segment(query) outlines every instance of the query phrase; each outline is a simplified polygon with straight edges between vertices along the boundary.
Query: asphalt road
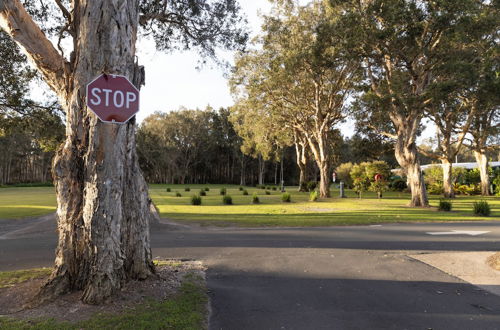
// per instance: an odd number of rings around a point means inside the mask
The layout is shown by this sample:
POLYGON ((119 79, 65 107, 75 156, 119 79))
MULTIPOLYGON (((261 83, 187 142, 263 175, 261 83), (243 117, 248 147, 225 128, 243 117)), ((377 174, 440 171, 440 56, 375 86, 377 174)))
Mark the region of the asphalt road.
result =
MULTIPOLYGON (((500 251, 500 223, 493 222, 475 223, 413 224, 350 227, 255 229, 186 227, 169 225, 155 226, 152 230, 153 256, 202 260, 208 266, 207 281, 211 298, 210 329, 433 329, 500 329, 500 297, 489 293, 409 257, 413 254, 447 251, 500 251), (480 236, 456 235, 429 236, 428 232, 446 232, 451 230, 466 231, 490 231, 480 236)), ((34 222, 25 228, 0 231, 0 270, 52 265, 56 240, 54 223, 47 219, 42 223, 34 222)), ((1 228, 9 228, 9 223, 0 221, 1 228)))

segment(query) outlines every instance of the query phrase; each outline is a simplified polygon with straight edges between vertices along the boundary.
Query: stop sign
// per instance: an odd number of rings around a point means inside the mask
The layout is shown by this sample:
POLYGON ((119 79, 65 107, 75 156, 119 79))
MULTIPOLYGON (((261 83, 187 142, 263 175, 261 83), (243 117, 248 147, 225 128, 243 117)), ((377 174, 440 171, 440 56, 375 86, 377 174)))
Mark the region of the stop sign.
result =
POLYGON ((125 76, 102 74, 87 85, 86 94, 87 107, 92 110, 102 121, 107 122, 125 123, 139 111, 139 91, 125 76))

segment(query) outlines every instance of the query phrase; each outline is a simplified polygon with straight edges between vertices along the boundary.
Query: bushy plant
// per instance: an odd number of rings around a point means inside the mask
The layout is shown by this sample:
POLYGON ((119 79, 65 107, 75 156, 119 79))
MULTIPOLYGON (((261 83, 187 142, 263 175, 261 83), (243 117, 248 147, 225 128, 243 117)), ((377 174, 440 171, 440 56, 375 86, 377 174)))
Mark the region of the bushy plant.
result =
POLYGON ((337 176, 337 181, 341 181, 344 182, 345 187, 348 188, 352 188, 353 186, 353 181, 350 175, 351 170, 354 165, 350 162, 345 163, 341 164, 335 169, 335 172, 337 176))
POLYGON ((500 196, 500 174, 494 178, 492 182, 492 183, 494 186, 494 192, 496 196, 500 196))
POLYGON ((210 191, 210 188, 206 187, 203 189, 207 192, 210 191))
POLYGON ((430 194, 436 195, 440 195, 444 193, 444 191, 443 184, 440 182, 434 182, 436 183, 428 184, 427 188, 427 192, 430 194))
POLYGON ((290 203, 291 201, 291 194, 289 193, 283 193, 281 198, 282 200, 282 202, 290 203))
POLYGON ((226 188, 220 188, 220 195, 226 195, 227 191, 226 188))
POLYGON ((189 187, 185 187, 184 191, 185 190, 187 192, 191 191, 190 190, 190 188, 189 187))
POLYGON ((370 183, 369 190, 370 190, 377 193, 377 196, 379 199, 383 197, 382 196, 383 192, 387 191, 388 187, 388 183, 384 179, 380 179, 380 180, 373 181, 370 183))
POLYGON ((313 202, 318 200, 318 192, 319 191, 315 190, 311 192, 310 191, 309 197, 309 201, 313 202))
POLYGON ((367 190, 370 184, 370 181, 366 174, 366 166, 370 163, 364 162, 363 163, 357 164, 353 166, 350 173, 351 177, 353 180, 353 187, 359 198, 363 197, 362 196, 362 193, 367 190))
POLYGON ((171 188, 169 186, 167 189, 166 187, 166 192, 171 192, 171 188))
POLYGON ((191 198, 191 204, 194 205, 201 205, 202 201, 202 198, 198 195, 193 195, 191 198))
POLYGON ((315 181, 309 181, 307 184, 307 191, 309 191, 310 192, 315 190, 317 186, 317 182, 315 181))
POLYGON ((204 189, 201 189, 199 195, 202 196, 206 196, 206 193, 204 189))
POLYGON ((394 191, 398 191, 401 192, 407 189, 407 184, 405 180, 398 176, 391 178, 391 181, 389 185, 390 189, 394 191))
POLYGON ((301 182, 299 187, 299 191, 301 192, 305 192, 308 191, 307 186, 307 182, 301 182))
POLYGON ((249 194, 247 190, 245 188, 242 193, 244 195, 248 195, 249 194))
POLYGON ((481 193, 481 189, 480 184, 475 184, 465 185, 455 184, 454 189, 457 194, 467 195, 469 196, 473 195, 477 195, 481 193))
POLYGON ((239 191, 243 191, 243 187, 241 185, 239 188, 239 191))
POLYGON ((266 190, 265 193, 267 195, 271 195, 271 192, 270 192, 266 190))
POLYGON ((176 192, 176 197, 182 197, 181 193, 180 192, 176 192))
POLYGON ((271 187, 270 186, 266 186, 267 191, 268 190, 271 190, 271 187))
POLYGON ((257 185, 257 188, 263 189, 264 190, 266 188, 265 185, 257 185))
POLYGON ((252 196, 252 203, 255 204, 259 204, 260 202, 258 195, 255 192, 252 196))
POLYGON ((275 187, 274 185, 272 188, 273 191, 276 191, 277 189, 276 185, 275 187))
POLYGON ((232 197, 229 195, 224 195, 222 199, 223 204, 227 205, 231 205, 233 204, 232 201, 232 197))
POLYGON ((484 216, 488 216, 491 214, 491 210, 490 206, 487 201, 482 200, 478 202, 477 201, 473 203, 473 213, 476 215, 484 216))
POLYGON ((444 199, 440 199, 438 209, 441 211, 451 211, 452 207, 452 203, 449 201, 444 199))

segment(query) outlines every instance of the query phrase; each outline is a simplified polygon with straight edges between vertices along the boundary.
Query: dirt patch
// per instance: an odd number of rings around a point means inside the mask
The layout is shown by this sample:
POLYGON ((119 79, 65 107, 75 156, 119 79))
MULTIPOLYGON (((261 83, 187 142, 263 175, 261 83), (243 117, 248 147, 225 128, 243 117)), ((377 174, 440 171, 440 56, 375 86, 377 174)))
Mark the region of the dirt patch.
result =
POLYGON ((487 261, 486 261, 489 266, 494 269, 500 271, 500 252, 498 252, 494 254, 487 258, 487 261))
POLYGON ((97 314, 102 313, 116 314, 151 300, 162 301, 176 294, 185 276, 193 273, 205 280, 205 269, 201 263, 196 261, 166 261, 157 266, 157 274, 144 281, 131 281, 125 284, 121 291, 112 296, 105 304, 97 306, 83 304, 80 300, 82 292, 76 292, 59 297, 56 301, 44 304, 35 308, 26 308, 27 303, 32 299, 47 278, 33 279, 8 288, 0 289, 0 315, 20 319, 53 318, 60 321, 75 322, 88 319, 97 314))

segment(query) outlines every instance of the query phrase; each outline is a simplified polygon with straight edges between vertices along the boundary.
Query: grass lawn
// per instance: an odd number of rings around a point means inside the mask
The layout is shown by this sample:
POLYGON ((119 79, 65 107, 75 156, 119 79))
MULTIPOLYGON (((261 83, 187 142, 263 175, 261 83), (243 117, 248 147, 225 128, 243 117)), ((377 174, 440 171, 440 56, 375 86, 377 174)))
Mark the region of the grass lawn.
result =
POLYGON ((0 219, 15 219, 40 216, 55 212, 56 206, 55 187, 10 187, 8 188, 0 188, 0 219))
MULTIPOLYGON (((296 187, 287 187, 292 196, 292 203, 282 203, 280 191, 267 190, 271 195, 266 195, 264 190, 251 187, 244 187, 250 195, 244 195, 237 185, 150 185, 150 193, 162 216, 178 221, 202 223, 223 226, 227 225, 248 226, 319 226, 407 222, 465 221, 478 220, 500 220, 500 197, 481 198, 481 196, 460 196, 453 200, 453 212, 439 212, 435 207, 429 208, 410 208, 406 206, 410 198, 409 194, 393 192, 386 192, 383 199, 378 200, 374 193, 365 193, 362 199, 358 199, 353 191, 347 191, 347 199, 338 198, 338 190, 332 190, 333 198, 321 199, 316 202, 309 202, 309 193, 298 193, 296 187), (491 217, 482 217, 474 216, 472 212, 472 202, 482 199, 487 200, 492 209, 491 217), (194 206, 190 204, 191 196, 197 193, 204 187, 209 187, 210 191, 206 192, 208 196, 202 197, 202 206, 194 206), (226 187, 228 195, 232 196, 234 205, 223 205, 219 191, 220 187, 226 187), (256 205, 251 203, 253 193, 257 193, 261 203, 256 205), (176 192, 180 193, 183 197, 176 197, 176 192), (185 191, 186 186, 190 188, 189 192, 185 191), (172 191, 167 193, 167 187, 172 191)), ((437 206, 440 196, 430 196, 432 206, 437 206)))
MULTIPOLYGON (((249 187, 244 187, 249 195, 244 195, 237 185, 150 185, 150 195, 159 209, 162 216, 178 221, 191 222, 224 226, 230 225, 245 226, 320 226, 404 222, 494 220, 500 220, 500 197, 459 196, 453 201, 453 212, 439 212, 436 208, 440 197, 430 195, 431 208, 408 208, 409 194, 393 192, 386 192, 383 199, 378 200, 374 193, 369 192, 364 194, 362 199, 358 199, 353 191, 348 191, 345 199, 338 198, 338 190, 332 190, 332 198, 309 202, 309 193, 298 193, 296 187, 287 187, 292 196, 292 203, 281 203, 281 192, 271 189, 267 190, 270 194, 266 195, 266 190, 249 187), (490 217, 475 217, 472 212, 472 202, 482 199, 487 200, 493 210, 490 217), (202 206, 190 205, 191 197, 205 187, 210 189, 202 199, 202 206), (226 188, 233 201, 233 205, 223 205, 220 188, 226 188), (253 193, 257 193, 261 204, 251 204, 253 193), (176 197, 177 192, 183 196, 176 197), (184 191, 187 187, 191 191, 184 191)), ((56 203, 53 187, 21 187, 19 188, 0 188, 0 219, 14 218, 22 218, 47 214, 55 211, 56 203)))
MULTIPOLYGON (((146 329, 159 329, 194 330, 206 328, 206 306, 208 299, 205 287, 200 279, 194 275, 188 274, 182 283, 179 292, 173 297, 164 301, 151 301, 119 314, 99 314, 88 320, 73 323, 56 321, 52 319, 44 319, 25 321, 0 316, 0 329, 38 329, 42 330, 61 329, 146 329)), ((26 280, 30 278, 37 278, 40 274, 40 269, 11 272, 0 272, 0 284, 19 282, 19 275, 22 273, 26 280)))

